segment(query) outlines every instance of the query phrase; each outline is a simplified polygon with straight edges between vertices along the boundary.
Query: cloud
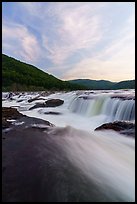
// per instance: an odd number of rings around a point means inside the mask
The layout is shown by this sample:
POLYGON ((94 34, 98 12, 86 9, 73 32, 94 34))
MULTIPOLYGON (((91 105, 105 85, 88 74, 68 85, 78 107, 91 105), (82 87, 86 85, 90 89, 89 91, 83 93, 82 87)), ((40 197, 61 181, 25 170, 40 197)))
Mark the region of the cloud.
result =
POLYGON ((134 77, 134 62, 135 56, 134 43, 135 45, 134 4, 127 2, 123 3, 109 2, 59 2, 19 2, 15 3, 11 2, 12 6, 8 9, 12 12, 5 11, 3 23, 3 52, 19 59, 33 64, 55 75, 64 79, 81 78, 104 79, 111 79, 116 81, 120 79, 120 77, 124 78, 134 77))
MULTIPOLYGON (((65 79, 85 78, 98 79, 108 79, 113 81, 117 81, 126 79, 130 79, 134 78, 135 74, 135 20, 134 11, 122 24, 121 28, 118 33, 112 37, 110 42, 109 39, 107 42, 102 48, 100 47, 99 51, 96 51, 88 57, 81 60, 76 64, 75 64, 66 72, 65 73, 63 77, 65 79)), ((105 37, 106 36, 102 36, 102 42, 104 41, 105 37)), ((109 32, 105 34, 107 34, 107 36, 109 36, 109 32)))
POLYGON ((127 21, 125 25, 125 27, 113 41, 108 44, 100 51, 95 53, 94 56, 84 59, 72 66, 70 70, 64 74, 63 78, 66 79, 84 78, 99 79, 108 79, 113 81, 117 81, 134 78, 135 74, 135 34, 133 25, 134 23, 134 18, 130 17, 127 21))
POLYGON ((41 38, 43 46, 43 51, 45 51, 47 55, 45 56, 49 59, 56 65, 62 64, 71 56, 75 53, 82 49, 87 49, 91 48, 97 44, 101 40, 102 32, 101 26, 102 22, 99 13, 95 14, 96 11, 99 10, 103 3, 98 4, 94 3, 90 4, 91 3, 83 3, 77 2, 71 3, 67 2, 63 3, 62 2, 54 3, 43 3, 35 2, 37 3, 22 2, 18 2, 19 6, 26 11, 27 17, 29 20, 29 24, 41 34, 41 38), (35 21, 39 23, 37 29, 36 26, 35 21), (50 37, 53 37, 51 42, 50 37))
POLYGON ((17 24, 18 23, 9 23, 3 22, 2 31, 2 41, 3 43, 2 48, 4 53, 5 51, 12 54, 13 57, 13 55, 17 56, 18 59, 19 55, 23 60, 30 62, 34 62, 39 58, 40 52, 40 50, 38 42, 35 36, 31 33, 28 30, 25 26, 17 24))
POLYGON ((52 44, 46 46, 50 47, 51 52, 49 54, 49 58, 56 64, 63 64, 67 58, 68 59, 71 56, 78 51, 82 49, 92 48, 97 43, 101 40, 101 27, 100 25, 101 23, 99 15, 90 16, 89 14, 92 12, 90 7, 86 3, 85 7, 83 4, 74 4, 74 6, 73 7, 71 3, 71 7, 66 7, 65 4, 58 5, 54 13, 58 20, 58 26, 56 31, 57 35, 60 40, 55 42, 52 44))

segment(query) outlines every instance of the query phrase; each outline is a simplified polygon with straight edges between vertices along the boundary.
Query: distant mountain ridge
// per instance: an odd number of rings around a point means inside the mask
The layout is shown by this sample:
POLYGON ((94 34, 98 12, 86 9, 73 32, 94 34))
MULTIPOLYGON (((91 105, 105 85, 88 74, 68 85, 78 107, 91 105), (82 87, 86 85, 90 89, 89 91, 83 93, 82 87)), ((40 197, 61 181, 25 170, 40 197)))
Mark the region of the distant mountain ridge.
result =
POLYGON ((109 89, 107 90, 112 89, 110 90, 115 89, 135 89, 135 80, 129 80, 118 82, 113 82, 106 80, 98 80, 82 79, 77 79, 73 80, 69 80, 70 83, 75 84, 83 85, 88 89, 102 90, 109 89))

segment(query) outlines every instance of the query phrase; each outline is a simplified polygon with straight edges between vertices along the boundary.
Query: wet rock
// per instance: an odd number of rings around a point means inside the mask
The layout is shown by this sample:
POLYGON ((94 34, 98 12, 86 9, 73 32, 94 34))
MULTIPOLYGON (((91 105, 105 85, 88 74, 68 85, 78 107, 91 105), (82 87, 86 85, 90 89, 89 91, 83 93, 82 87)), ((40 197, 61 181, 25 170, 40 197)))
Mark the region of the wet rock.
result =
POLYGON ((49 99, 51 100, 47 100, 46 103, 46 107, 56 107, 61 105, 65 102, 63 100, 59 99, 49 99))
POLYGON ((31 117, 28 117, 18 112, 16 109, 12 108, 2 108, 2 129, 6 129, 12 127, 12 130, 16 125, 16 129, 18 125, 20 129, 21 125, 23 127, 27 127, 39 129, 44 128, 40 126, 42 125, 50 127, 53 127, 54 125, 48 121, 46 121, 44 120, 31 117), (11 121, 14 119, 15 121, 16 119, 16 122, 11 121), (12 120, 10 121, 6 121, 8 120, 12 120))
POLYGON ((44 114, 46 114, 57 115, 61 115, 61 113, 59 112, 54 112, 50 111, 48 112, 44 112, 44 114))
POLYGON ((29 99, 28 102, 30 103, 36 100, 39 100, 39 96, 37 96, 37 97, 29 99))
POLYGON ((2 118, 9 119, 18 119, 24 115, 20 113, 16 110, 17 109, 11 108, 3 107, 2 110, 2 118))
POLYGON ((16 100, 12 97, 16 95, 17 94, 10 92, 8 95, 7 99, 10 101, 16 100))
POLYGON ((33 98, 28 100, 29 104, 30 103, 37 100, 46 100, 44 99, 43 98, 38 96, 38 97, 33 98))
POLYGON ((19 94, 18 98, 20 98, 22 95, 23 94, 19 94))
POLYGON ((90 96, 80 96, 77 98, 84 98, 82 99, 87 100, 94 99, 96 97, 90 96))
POLYGON ((14 93, 10 92, 7 98, 8 99, 12 99, 13 94, 14 93))
POLYGON ((16 102, 21 102, 25 100, 21 99, 16 102))
POLYGON ((34 107, 29 108, 29 110, 33 110, 33 109, 46 107, 46 104, 44 103, 38 103, 33 106, 34 107))
POLYGON ((22 117, 23 115, 16 110, 17 109, 4 107, 2 109, 2 127, 3 129, 8 128, 10 128, 8 127, 12 124, 6 120, 9 119, 18 119, 22 117))
POLYGON ((87 96, 80 96, 77 98, 82 98, 86 100, 90 98, 87 96))
POLYGON ((114 95, 110 97, 113 98, 117 98, 123 100, 135 100, 135 96, 131 95, 114 95))
POLYGON ((9 128, 10 124, 11 123, 7 121, 6 118, 2 118, 2 129, 4 129, 9 128))
POLYGON ((95 130, 111 129, 117 131, 121 134, 122 134, 135 137, 135 124, 131 122, 120 121, 116 121, 111 123, 106 123, 96 128, 95 130))
POLYGON ((41 95, 41 96, 45 96, 43 97, 48 96, 52 94, 55 94, 57 92, 53 91, 44 91, 46 92, 42 92, 41 95))
POLYGON ((59 99, 50 99, 48 100, 44 103, 38 103, 34 105, 34 106, 29 109, 30 110, 36 109, 37 108, 50 107, 56 107, 61 105, 65 102, 63 100, 59 99))

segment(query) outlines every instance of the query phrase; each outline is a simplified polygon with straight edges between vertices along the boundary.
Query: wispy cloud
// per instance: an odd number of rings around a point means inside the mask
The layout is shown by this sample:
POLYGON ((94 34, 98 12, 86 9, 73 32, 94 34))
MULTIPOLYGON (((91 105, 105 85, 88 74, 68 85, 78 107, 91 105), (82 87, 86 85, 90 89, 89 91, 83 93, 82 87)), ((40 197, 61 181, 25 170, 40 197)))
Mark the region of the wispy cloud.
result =
POLYGON ((94 53, 94 57, 92 54, 90 57, 83 59, 76 64, 69 70, 64 74, 63 78, 66 79, 85 78, 90 77, 88 78, 99 79, 107 79, 115 81, 117 81, 134 78, 135 74, 135 25, 135 21, 134 14, 132 14, 124 23, 123 27, 112 41, 108 42, 107 43, 104 47, 97 52, 94 53))
POLYGON ((109 79, 116 81, 126 78, 134 78, 134 72, 135 51, 134 47, 135 41, 134 20, 135 16, 134 11, 134 4, 127 2, 123 3, 115 2, 72 2, 46 2, 48 3, 40 2, 20 2, 16 3, 11 3, 8 8, 10 12, 3 12, 3 52, 27 62, 32 63, 44 69, 48 67, 45 71, 47 71, 55 75, 64 79, 80 78, 109 79))
POLYGON ((62 64, 74 53, 82 49, 86 49, 96 45, 101 39, 101 35, 102 33, 100 29, 100 19, 98 15, 90 16, 91 8, 89 11, 89 5, 85 4, 80 5, 76 3, 70 8, 67 3, 67 5, 62 3, 63 4, 58 4, 54 5, 55 10, 52 9, 52 3, 48 8, 48 12, 47 10, 48 15, 53 17, 56 18, 57 24, 52 30, 53 34, 52 32, 53 37, 52 42, 48 39, 47 30, 48 29, 43 30, 42 39, 44 46, 44 48, 48 51, 48 55, 47 56, 54 64, 59 65, 57 64, 62 64))
POLYGON ((40 22, 44 24, 47 17, 55 21, 55 25, 48 28, 42 24, 40 29, 39 27, 41 33, 42 41, 45 50, 48 51, 47 56, 54 64, 63 64, 67 58, 68 58, 76 52, 81 49, 85 49, 93 46, 101 40, 102 33, 101 28, 102 23, 99 14, 92 15, 104 4, 102 4, 98 7, 93 4, 91 9, 90 3, 79 3, 75 2, 74 4, 70 3, 54 3, 56 4, 50 3, 48 6, 44 4, 36 3, 32 4, 27 2, 28 3, 18 3, 23 6, 25 10, 29 12, 30 16, 31 26, 33 26, 32 18, 38 18, 40 22), (53 38, 51 43, 50 37, 47 33, 51 31, 53 38))
POLYGON ((39 58, 40 52, 39 46, 37 40, 35 36, 27 30, 27 28, 21 25, 14 23, 9 23, 3 22, 2 32, 2 36, 3 46, 2 45, 3 52, 8 52, 18 57, 19 56, 21 56, 22 59, 26 61, 33 62, 34 62, 39 58))

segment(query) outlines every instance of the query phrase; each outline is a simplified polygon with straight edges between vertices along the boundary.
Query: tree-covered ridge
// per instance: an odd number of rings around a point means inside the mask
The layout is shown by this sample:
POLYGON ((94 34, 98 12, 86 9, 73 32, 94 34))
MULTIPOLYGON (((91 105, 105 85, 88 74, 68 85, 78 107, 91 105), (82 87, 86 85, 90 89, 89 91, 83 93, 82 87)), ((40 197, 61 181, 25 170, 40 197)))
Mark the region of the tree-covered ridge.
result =
POLYGON ((112 88, 115 89, 135 89, 135 80, 129 80, 127 81, 122 81, 115 84, 112 88))
POLYGON ((44 72, 36 67, 25 63, 15 59, 11 57, 5 56, 7 55, 2 54, 2 87, 3 91, 26 91, 45 90, 70 90, 81 89, 85 88, 81 85, 78 85, 72 84, 68 82, 58 79, 52 75, 49 74, 44 72))
POLYGON ((69 82, 73 83, 74 84, 79 84, 84 85, 89 88, 92 89, 96 89, 94 90, 98 89, 99 90, 110 89, 110 87, 111 87, 116 83, 114 82, 113 82, 105 80, 97 80, 83 79, 78 79, 74 80, 70 80, 69 82))
POLYGON ((78 79, 74 80, 70 80, 69 82, 75 84, 83 85, 87 87, 87 89, 103 90, 108 89, 108 90, 123 89, 134 89, 135 87, 135 80, 130 80, 118 82, 113 82, 105 80, 98 80, 82 79, 78 79))

